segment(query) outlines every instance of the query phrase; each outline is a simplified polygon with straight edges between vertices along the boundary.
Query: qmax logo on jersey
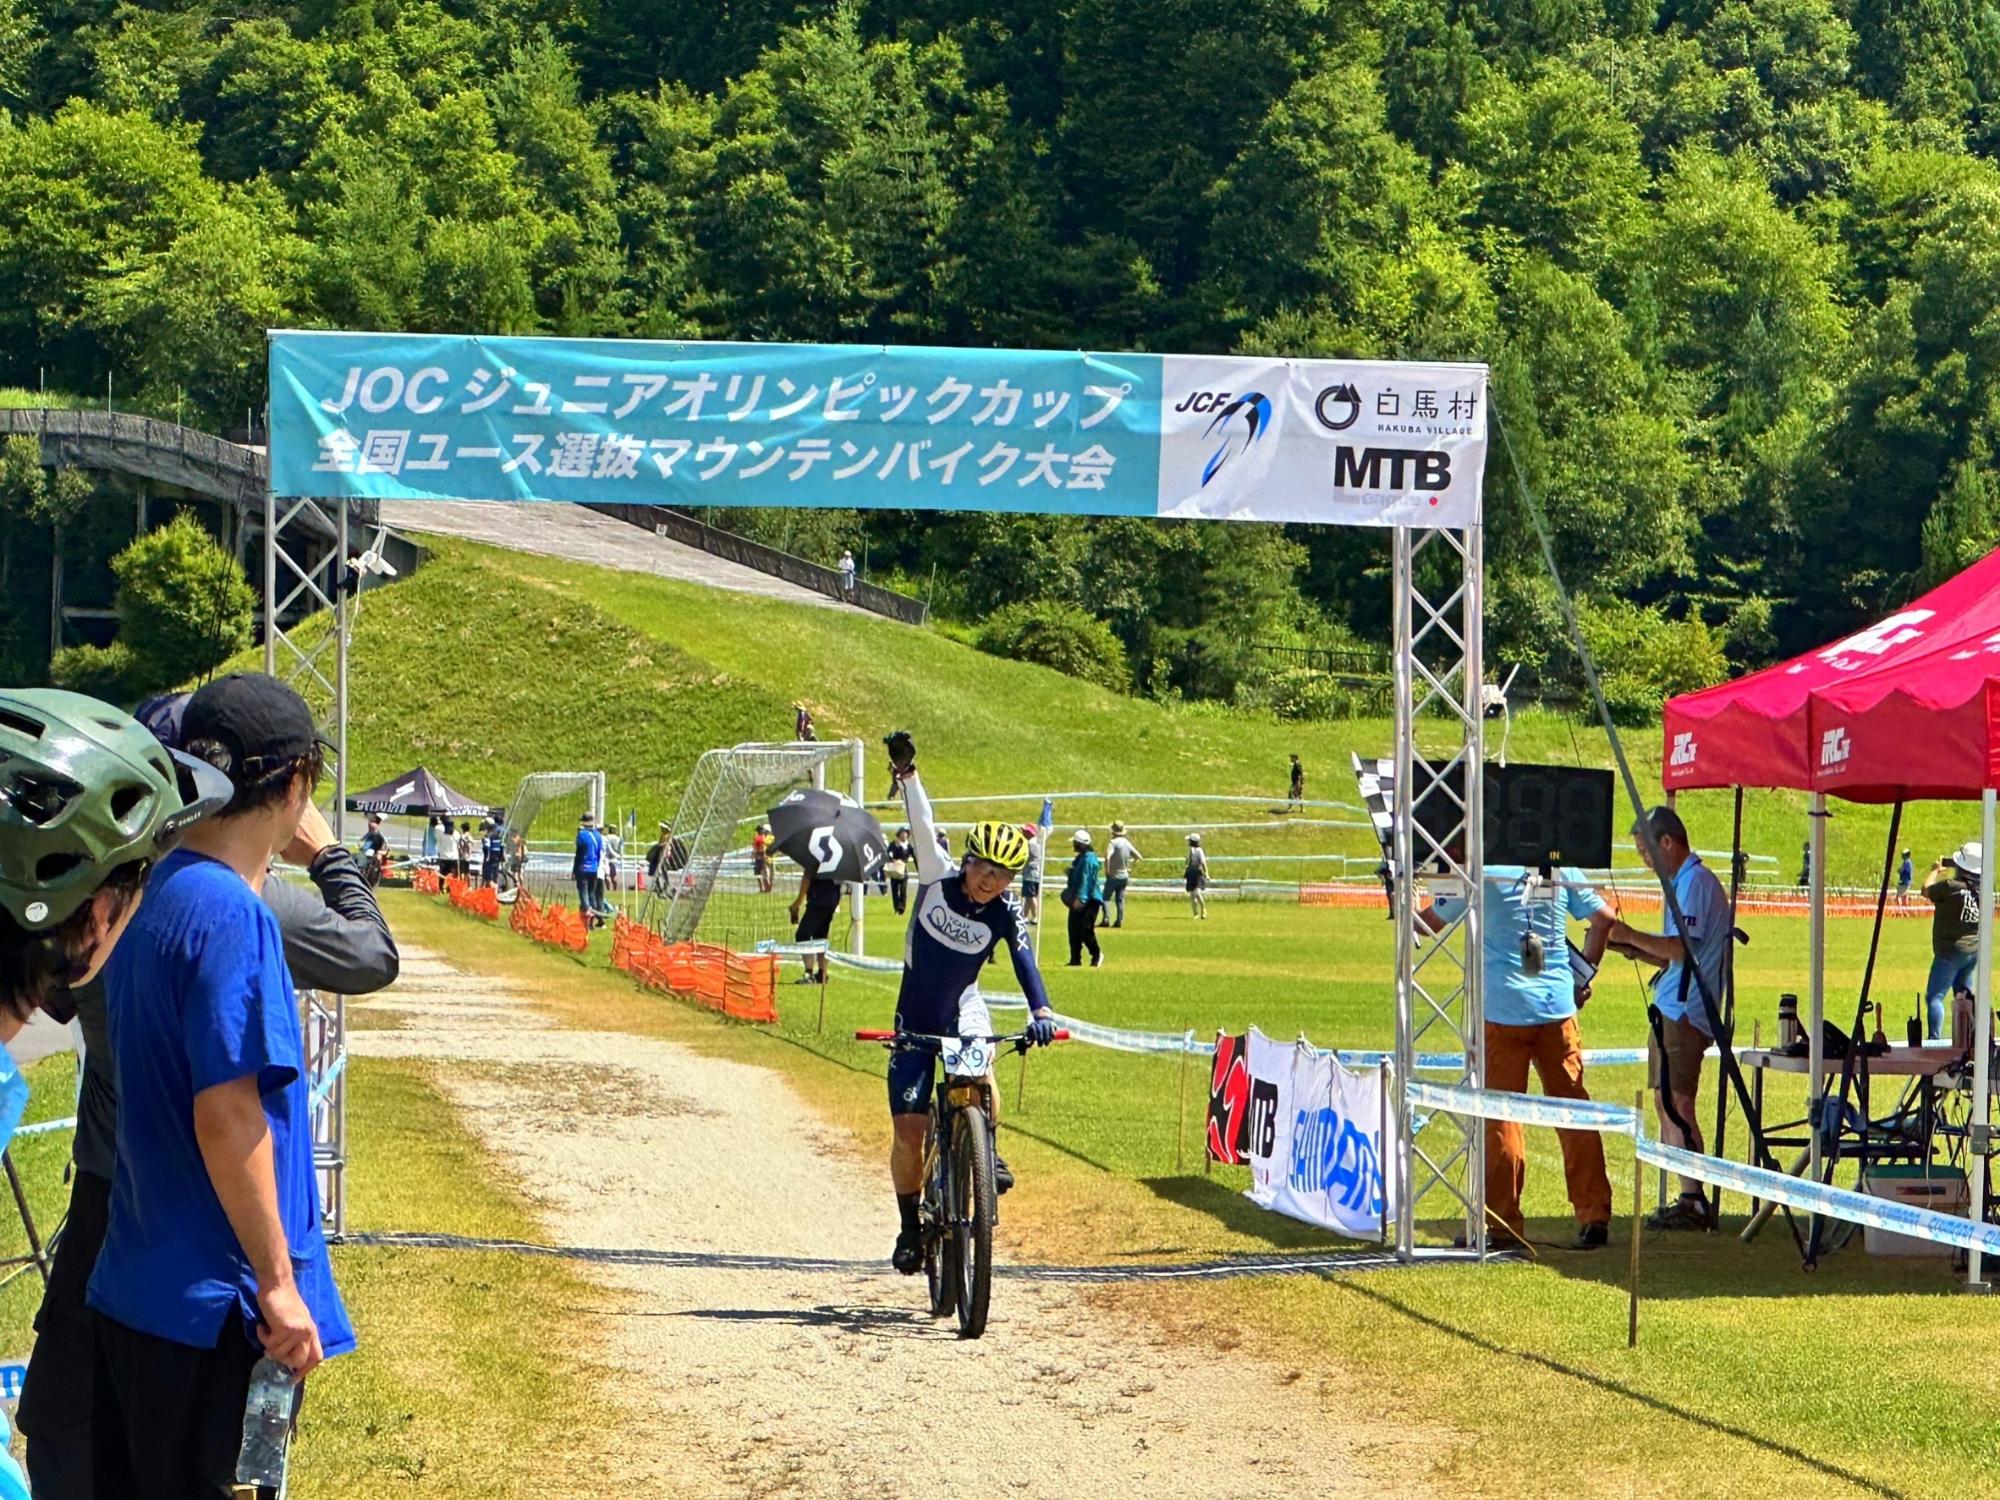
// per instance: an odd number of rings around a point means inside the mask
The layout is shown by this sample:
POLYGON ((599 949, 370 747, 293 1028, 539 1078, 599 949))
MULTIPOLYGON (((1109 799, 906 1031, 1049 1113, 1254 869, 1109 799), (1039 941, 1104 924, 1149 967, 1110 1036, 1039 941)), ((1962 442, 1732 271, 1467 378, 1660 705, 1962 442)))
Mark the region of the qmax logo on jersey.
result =
POLYGON ((1354 385, 1342 382, 1323 389, 1316 398, 1314 408, 1316 419, 1331 432, 1342 432, 1353 426, 1359 417, 1362 405, 1359 393, 1354 385))
POLYGON ((1451 458, 1447 452, 1371 447, 1359 449, 1343 445, 1336 449, 1334 460, 1334 483, 1336 487, 1372 491, 1402 491, 1408 489, 1443 491, 1451 485, 1451 458))
POLYGON ((1822 770, 1836 768, 1844 764, 1850 757, 1852 746, 1847 732, 1843 727, 1824 731, 1821 742, 1820 763, 1822 770))
POLYGON ((991 945, 992 931, 984 924, 953 912, 946 903, 941 890, 934 886, 927 889, 920 919, 925 930, 940 943, 960 953, 971 954, 983 953, 991 945))
POLYGON ((1213 416, 1204 434, 1204 438, 1220 436, 1220 443, 1205 465, 1200 482, 1204 487, 1216 476, 1230 459, 1259 442, 1270 428, 1272 417, 1270 400, 1260 392, 1248 392, 1238 397, 1226 392, 1194 392, 1174 410, 1195 413, 1214 411, 1213 416))
POLYGON ((1677 768, 1692 767, 1696 762, 1698 746, 1693 732, 1680 732, 1675 735, 1670 758, 1670 765, 1677 768))

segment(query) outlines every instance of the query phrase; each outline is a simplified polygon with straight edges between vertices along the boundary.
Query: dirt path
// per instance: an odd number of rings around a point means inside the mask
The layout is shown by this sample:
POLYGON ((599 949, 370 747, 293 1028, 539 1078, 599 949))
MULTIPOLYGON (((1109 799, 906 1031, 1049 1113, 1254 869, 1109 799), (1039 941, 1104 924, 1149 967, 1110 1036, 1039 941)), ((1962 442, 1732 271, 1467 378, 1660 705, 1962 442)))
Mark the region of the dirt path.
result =
POLYGON ((1433 1448, 1425 1433, 1387 1432, 1347 1417, 1344 1385, 1233 1353, 1190 1350, 1093 1307, 1079 1288, 1009 1280, 997 1284, 988 1335, 970 1344, 924 1314, 921 1283, 887 1270, 895 1212, 880 1171, 857 1156, 854 1142, 811 1116, 776 1073, 713 1059, 659 1040, 550 1027, 509 982, 460 973, 433 954, 406 950, 401 982, 368 1005, 402 1013, 403 1029, 356 1030, 357 1053, 436 1060, 442 1085, 470 1125, 536 1202, 553 1244, 797 1256, 874 1262, 866 1271, 717 1270, 705 1267, 591 1266, 585 1274, 615 1293, 604 1324, 621 1391, 639 1416, 620 1493, 668 1496, 1119 1496, 1152 1490, 1203 1497, 1422 1495, 1406 1477, 1433 1448))

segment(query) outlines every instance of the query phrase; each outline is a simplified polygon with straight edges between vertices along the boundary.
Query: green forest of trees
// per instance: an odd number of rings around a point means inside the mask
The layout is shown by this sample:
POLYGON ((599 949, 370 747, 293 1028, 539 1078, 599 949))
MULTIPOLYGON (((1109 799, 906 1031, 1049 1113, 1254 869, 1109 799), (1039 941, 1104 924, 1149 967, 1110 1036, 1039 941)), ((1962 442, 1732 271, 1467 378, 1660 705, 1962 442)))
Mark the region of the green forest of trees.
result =
MULTIPOLYGON (((120 390, 221 423, 260 403, 266 325, 1484 359, 1527 480, 1544 496, 1589 629, 1637 700, 1811 644, 2000 542, 2000 165, 2000 9, 1976 0, 935 0, 0 0, 0 384, 120 390)), ((1247 643, 1382 638, 1386 606, 1380 538, 1328 530, 885 514, 757 519, 810 551, 849 541, 882 573, 938 584, 944 612, 972 620, 1009 605, 1080 606, 1109 627, 1140 690, 1239 697, 1255 674, 1247 643)), ((1491 656, 1566 674, 1550 593, 1500 456, 1488 476, 1491 656)))

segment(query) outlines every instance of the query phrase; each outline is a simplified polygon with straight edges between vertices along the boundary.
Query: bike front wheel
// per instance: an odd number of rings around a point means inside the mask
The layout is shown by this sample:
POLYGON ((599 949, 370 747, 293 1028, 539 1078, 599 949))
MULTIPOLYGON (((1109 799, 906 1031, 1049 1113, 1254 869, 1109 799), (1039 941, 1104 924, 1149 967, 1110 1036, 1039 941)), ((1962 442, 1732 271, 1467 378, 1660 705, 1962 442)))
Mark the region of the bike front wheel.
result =
POLYGON ((978 1338, 985 1330, 990 1302, 992 1233, 997 1214, 993 1169, 991 1127, 982 1111, 970 1109, 955 1113, 951 1149, 953 1215, 949 1228, 957 1274, 957 1309, 961 1337, 978 1338))

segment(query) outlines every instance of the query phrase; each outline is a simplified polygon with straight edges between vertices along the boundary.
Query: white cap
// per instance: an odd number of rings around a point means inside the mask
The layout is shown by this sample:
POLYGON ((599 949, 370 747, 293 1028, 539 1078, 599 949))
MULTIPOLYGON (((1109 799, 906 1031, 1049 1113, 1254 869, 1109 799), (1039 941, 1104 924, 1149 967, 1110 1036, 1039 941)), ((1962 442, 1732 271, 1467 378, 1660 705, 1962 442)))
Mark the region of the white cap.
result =
POLYGON ((1089 848, 1092 844, 1092 836, 1089 830, 1080 828, 1072 834, 1072 843, 1079 848, 1089 848))
POLYGON ((1978 876, 1982 873, 1983 861, 1983 846, 1977 842, 1969 841, 1947 859, 1948 861, 1966 874, 1978 876))
POLYGON ((1191 832, 1186 836, 1187 842, 1191 845, 1198 845, 1202 842, 1200 834, 1191 832))

